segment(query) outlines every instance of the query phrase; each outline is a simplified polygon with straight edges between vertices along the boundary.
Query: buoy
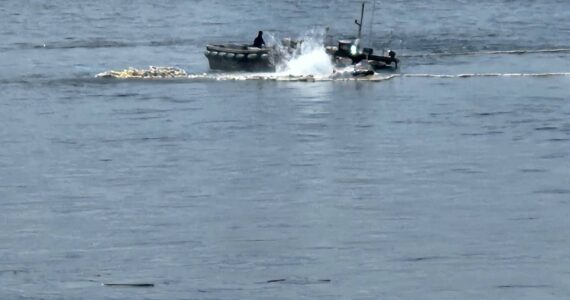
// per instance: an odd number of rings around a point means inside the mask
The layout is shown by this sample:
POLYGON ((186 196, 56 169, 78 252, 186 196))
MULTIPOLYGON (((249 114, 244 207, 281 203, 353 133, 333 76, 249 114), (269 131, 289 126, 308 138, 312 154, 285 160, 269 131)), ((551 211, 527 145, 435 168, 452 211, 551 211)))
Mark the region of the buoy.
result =
POLYGON ((247 57, 248 59, 253 60, 257 59, 258 58, 257 54, 251 53, 252 54, 248 54, 247 57))
POLYGON ((210 56, 211 54, 211 52, 207 50, 204 52, 205 57, 206 56, 210 56))
POLYGON ((237 59, 242 59, 246 56, 243 54, 236 54, 235 57, 237 59))
POLYGON ((261 57, 263 59, 268 59, 269 55, 268 57, 268 54, 262 54, 261 57))
POLYGON ((219 53, 215 51, 212 51, 210 52, 211 56, 217 56, 219 53))

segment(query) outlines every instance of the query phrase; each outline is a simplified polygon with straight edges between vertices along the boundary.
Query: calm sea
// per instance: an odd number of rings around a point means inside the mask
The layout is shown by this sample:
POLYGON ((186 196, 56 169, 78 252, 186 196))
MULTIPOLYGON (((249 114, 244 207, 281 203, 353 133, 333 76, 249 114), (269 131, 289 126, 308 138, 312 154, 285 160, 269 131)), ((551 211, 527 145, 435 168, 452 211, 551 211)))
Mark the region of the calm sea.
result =
POLYGON ((508 299, 569 299, 570 288, 570 2, 564 0, 522 1, 413 0, 369 1, 364 19, 364 41, 378 49, 395 49, 402 61, 400 69, 387 80, 291 82, 210 72, 203 51, 208 42, 251 42, 259 29, 274 37, 297 36, 327 27, 337 38, 355 35, 360 1, 317 0, 257 1, 188 0, 140 1, 2 0, 0 4, 0 299, 508 299), (114 80, 94 78, 100 72, 152 66, 176 66, 197 77, 173 80, 114 80), (154 284, 150 287, 105 286, 105 284, 154 284))

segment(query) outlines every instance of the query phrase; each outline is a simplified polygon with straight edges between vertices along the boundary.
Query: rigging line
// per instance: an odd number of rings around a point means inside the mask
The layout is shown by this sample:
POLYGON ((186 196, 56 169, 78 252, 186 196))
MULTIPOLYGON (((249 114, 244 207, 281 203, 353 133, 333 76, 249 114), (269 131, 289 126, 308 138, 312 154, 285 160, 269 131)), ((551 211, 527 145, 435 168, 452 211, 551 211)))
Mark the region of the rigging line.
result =
POLYGON ((369 28, 369 33, 368 37, 369 39, 369 43, 372 44, 373 40, 372 33, 373 35, 373 25, 375 16, 376 6, 376 0, 374 0, 372 10, 370 23, 369 28))

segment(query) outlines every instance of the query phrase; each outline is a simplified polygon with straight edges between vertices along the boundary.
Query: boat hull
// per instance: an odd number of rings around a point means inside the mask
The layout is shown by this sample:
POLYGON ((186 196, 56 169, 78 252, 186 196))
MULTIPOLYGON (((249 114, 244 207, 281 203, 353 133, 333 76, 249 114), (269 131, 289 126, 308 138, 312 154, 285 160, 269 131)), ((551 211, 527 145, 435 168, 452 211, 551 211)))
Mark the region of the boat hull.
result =
POLYGON ((205 54, 209 62, 210 69, 214 70, 233 71, 256 72, 274 72, 276 69, 275 64, 276 58, 274 52, 271 48, 262 48, 250 47, 246 45, 240 45, 227 44, 223 45, 208 45, 205 54))

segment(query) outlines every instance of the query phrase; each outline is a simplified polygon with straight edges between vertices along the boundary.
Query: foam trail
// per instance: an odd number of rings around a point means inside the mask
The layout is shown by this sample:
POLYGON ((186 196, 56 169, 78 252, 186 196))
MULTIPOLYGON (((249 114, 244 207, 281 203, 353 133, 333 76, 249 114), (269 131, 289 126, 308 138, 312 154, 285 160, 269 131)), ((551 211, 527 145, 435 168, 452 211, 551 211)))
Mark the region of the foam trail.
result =
MULTIPOLYGON (((349 75, 343 76, 341 70, 332 75, 327 75, 317 76, 306 73, 300 73, 300 75, 290 74, 286 71, 279 73, 203 73, 187 74, 182 70, 173 74, 173 68, 167 67, 163 67, 164 72, 169 71, 166 75, 160 72, 149 75, 141 75, 148 70, 129 69, 122 72, 112 71, 96 74, 96 78, 137 79, 152 79, 156 80, 165 79, 186 79, 192 81, 247 81, 251 80, 268 81, 301 81, 305 82, 324 81, 370 81, 374 82, 390 80, 396 78, 426 78, 455 79, 503 77, 509 78, 520 77, 570 77, 570 72, 534 73, 475 73, 453 74, 431 74, 427 73, 407 74, 376 74, 372 76, 360 77, 355 77, 350 75, 350 70, 346 71, 349 75), (133 76, 132 72, 136 72, 133 76)), ((153 67, 155 70, 159 68, 153 67)))
POLYGON ((187 74, 185 70, 175 67, 159 67, 151 66, 147 69, 142 69, 130 68, 120 71, 109 71, 97 74, 95 77, 98 78, 111 78, 134 79, 149 79, 172 78, 188 78, 187 74))

